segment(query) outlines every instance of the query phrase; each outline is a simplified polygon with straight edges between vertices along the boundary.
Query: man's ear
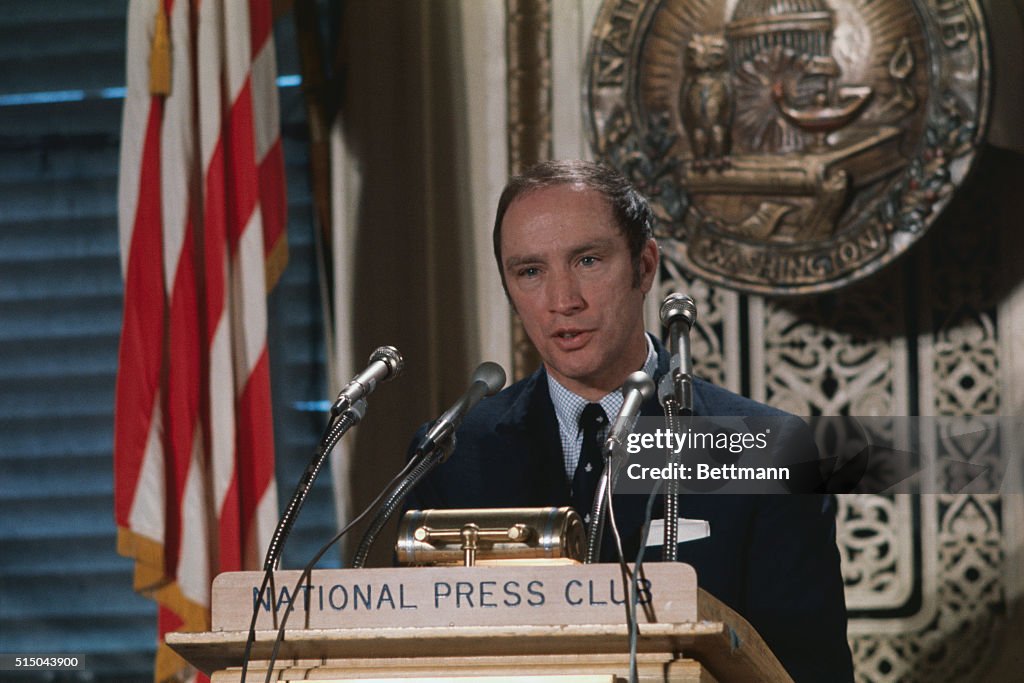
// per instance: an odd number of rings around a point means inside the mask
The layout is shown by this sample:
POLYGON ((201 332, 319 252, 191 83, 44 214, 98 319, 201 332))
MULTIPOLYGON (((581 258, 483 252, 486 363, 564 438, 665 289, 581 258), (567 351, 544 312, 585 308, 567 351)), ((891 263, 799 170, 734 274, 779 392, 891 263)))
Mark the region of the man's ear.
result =
POLYGON ((642 250, 640 256, 640 286, 642 293, 646 295, 651 289, 653 285, 654 278, 658 270, 660 259, 660 250, 657 241, 652 238, 647 241, 642 250))

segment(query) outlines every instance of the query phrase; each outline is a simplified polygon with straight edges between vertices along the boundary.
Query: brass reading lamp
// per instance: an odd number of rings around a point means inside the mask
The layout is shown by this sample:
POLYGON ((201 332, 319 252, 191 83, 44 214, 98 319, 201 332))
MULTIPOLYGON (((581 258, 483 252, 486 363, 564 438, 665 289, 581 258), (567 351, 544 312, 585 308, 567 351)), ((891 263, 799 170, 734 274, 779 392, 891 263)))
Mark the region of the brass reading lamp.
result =
POLYGON ((585 530, 580 516, 570 507, 545 507, 539 508, 458 509, 446 510, 409 510, 400 522, 396 552, 399 562, 408 565, 431 565, 576 564, 582 563, 585 555, 585 530))

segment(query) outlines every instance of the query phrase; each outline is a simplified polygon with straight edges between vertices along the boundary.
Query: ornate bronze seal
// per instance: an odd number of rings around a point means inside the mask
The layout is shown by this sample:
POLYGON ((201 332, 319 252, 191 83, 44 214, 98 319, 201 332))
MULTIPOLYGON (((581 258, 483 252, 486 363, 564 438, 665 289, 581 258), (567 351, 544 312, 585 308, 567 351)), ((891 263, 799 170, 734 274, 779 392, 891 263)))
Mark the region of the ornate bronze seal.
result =
POLYGON ((990 73, 987 32, 976 0, 604 0, 593 31, 583 96, 590 142, 596 154, 621 169, 652 198, 660 220, 658 233, 665 256, 693 273, 734 289, 767 294, 799 294, 834 289, 874 272, 905 251, 935 220, 970 169, 987 120, 990 73))

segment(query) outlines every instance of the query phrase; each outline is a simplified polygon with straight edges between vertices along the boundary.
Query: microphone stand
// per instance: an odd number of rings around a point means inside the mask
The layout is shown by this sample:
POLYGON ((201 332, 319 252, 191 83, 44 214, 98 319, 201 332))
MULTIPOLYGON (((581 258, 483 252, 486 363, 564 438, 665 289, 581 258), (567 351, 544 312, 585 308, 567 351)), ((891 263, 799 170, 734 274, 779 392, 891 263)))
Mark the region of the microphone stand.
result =
POLYGON ((271 571, 277 567, 284 544, 311 489, 327 457, 344 434, 361 420, 367 408, 366 400, 360 399, 350 408, 346 410, 326 428, 312 459, 300 479, 290 499, 269 543, 264 563, 264 571, 271 571))
MULTIPOLYGON (((666 298, 661 307, 662 323, 670 323, 673 332, 670 336, 670 351, 673 361, 670 373, 661 379, 659 390, 668 429, 672 433, 678 433, 681 418, 691 417, 693 413, 693 371, 689 332, 696 319, 696 307, 690 297, 673 293, 666 298)), ((678 503, 679 481, 670 477, 666 483, 664 498, 664 522, 663 561, 676 561, 678 557, 678 503)), ((667 454, 667 462, 674 469, 681 461, 681 455, 669 446, 667 454)))
MULTIPOLYGON (((663 561, 676 561, 678 554, 678 500, 679 482, 674 478, 669 478, 665 484, 666 488, 664 496, 664 526, 663 561)), ((692 415, 692 410, 684 412, 675 399, 668 399, 664 403, 667 427, 671 433, 676 433, 679 428, 680 418, 692 415)), ((667 460, 673 472, 681 460, 681 454, 677 453, 670 447, 668 451, 667 460)))
POLYGON ((603 451, 603 468, 596 487, 594 501, 591 513, 591 523, 588 530, 587 548, 584 562, 589 565, 599 561, 601 545, 607 512, 607 505, 608 499, 607 490, 611 484, 611 473, 614 465, 613 458, 615 449, 612 445, 606 442, 603 451))
MULTIPOLYGON (((591 522, 588 532, 588 542, 585 562, 589 564, 598 562, 605 519, 611 507, 610 486, 619 466, 617 456, 621 450, 623 441, 633 429, 642 409, 642 403, 654 395, 655 389, 652 379, 642 370, 628 376, 622 385, 623 403, 602 448, 603 466, 597 485, 590 518, 591 522)), ((617 539, 617 531, 613 519, 612 529, 617 539)))

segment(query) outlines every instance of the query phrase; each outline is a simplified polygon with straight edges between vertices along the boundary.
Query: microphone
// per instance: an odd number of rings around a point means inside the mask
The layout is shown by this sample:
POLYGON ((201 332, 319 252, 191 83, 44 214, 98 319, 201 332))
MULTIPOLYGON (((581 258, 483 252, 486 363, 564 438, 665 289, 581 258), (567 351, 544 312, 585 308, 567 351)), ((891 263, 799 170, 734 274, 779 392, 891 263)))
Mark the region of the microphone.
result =
POLYGON ((681 414, 692 414, 692 363, 689 333, 697 318, 697 307, 692 297, 678 293, 671 293, 664 300, 660 309, 660 318, 663 325, 668 327, 671 357, 670 372, 663 376, 658 386, 659 400, 664 406, 667 400, 674 400, 681 414))
POLYGON ((596 562, 600 555, 601 540, 603 535, 605 518, 611 509, 610 486, 617 466, 611 459, 621 449, 623 442, 632 430, 640 413, 643 402, 653 396, 655 391, 654 382, 644 371, 638 371, 629 375, 622 385, 623 403, 606 439, 603 448, 605 463, 598 481, 590 514, 590 523, 585 561, 589 564, 596 562))
POLYGON ((472 376, 469 389, 444 413, 436 420, 416 447, 416 453, 421 454, 431 452, 442 442, 450 437, 460 425, 464 417, 485 397, 497 393, 505 384, 506 374, 500 365, 492 362, 484 362, 477 367, 472 376))
POLYGON ((357 375, 340 391, 338 396, 331 408, 331 415, 337 416, 350 408, 356 403, 373 392, 379 382, 383 382, 398 376, 404 368, 404 361, 397 349, 391 346, 381 346, 372 353, 369 359, 369 364, 361 373, 357 375))
POLYGON ((642 404, 654 395, 655 391, 654 382, 648 374, 642 371, 638 371, 629 375, 623 384, 621 390, 624 398, 622 406, 605 441, 604 450, 605 454, 612 455, 619 449, 632 430, 640 413, 642 404))
MULTIPOLYGON (((664 299, 660 311, 661 322, 669 329, 671 360, 670 371, 663 376, 659 384, 659 400, 662 404, 669 428, 673 431, 679 430, 679 418, 692 416, 693 412, 693 383, 689 333, 697 317, 696 305, 691 297, 677 293, 671 293, 664 299)), ((670 479, 666 482, 664 496, 664 528, 663 561, 676 561, 678 554, 678 480, 670 479)), ((666 459, 670 465, 677 464, 682 456, 670 448, 666 459)))

